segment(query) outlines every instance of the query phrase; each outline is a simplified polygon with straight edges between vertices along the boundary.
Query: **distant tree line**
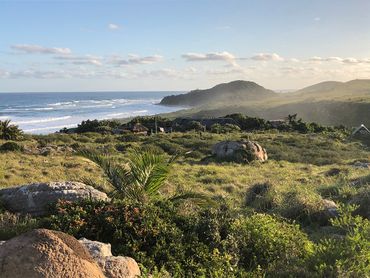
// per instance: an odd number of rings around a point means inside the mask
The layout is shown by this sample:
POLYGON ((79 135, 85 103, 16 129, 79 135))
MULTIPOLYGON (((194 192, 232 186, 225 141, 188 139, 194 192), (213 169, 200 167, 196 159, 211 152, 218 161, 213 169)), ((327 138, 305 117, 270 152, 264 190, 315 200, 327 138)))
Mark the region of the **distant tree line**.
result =
MULTIPOLYGON (((346 127, 342 126, 336 127, 324 126, 314 122, 309 123, 305 122, 300 118, 297 118, 297 114, 289 115, 277 125, 270 121, 256 117, 252 117, 239 113, 226 115, 225 117, 211 119, 215 121, 215 123, 208 127, 201 123, 208 120, 186 119, 178 119, 172 120, 167 118, 156 116, 142 116, 136 117, 127 123, 122 124, 117 121, 109 120, 104 120, 100 121, 96 120, 90 120, 82 121, 73 131, 77 133, 94 132, 105 134, 113 134, 115 129, 128 129, 136 124, 140 124, 146 127, 150 132, 156 132, 160 127, 167 131, 183 132, 192 131, 206 131, 214 133, 225 133, 241 131, 258 131, 276 129, 280 131, 294 131, 302 133, 316 133, 340 131, 346 131, 346 127), (232 119, 233 123, 220 121, 222 119, 232 119)), ((68 129, 64 129, 59 132, 68 132, 68 129)))

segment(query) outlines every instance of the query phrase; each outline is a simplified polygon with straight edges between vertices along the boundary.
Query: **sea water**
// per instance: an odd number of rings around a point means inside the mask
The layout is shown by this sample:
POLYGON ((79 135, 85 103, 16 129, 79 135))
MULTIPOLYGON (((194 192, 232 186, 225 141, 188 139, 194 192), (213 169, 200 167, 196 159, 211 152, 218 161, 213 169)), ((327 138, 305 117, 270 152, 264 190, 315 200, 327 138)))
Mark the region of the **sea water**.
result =
POLYGON ((25 133, 42 134, 52 133, 65 127, 69 128, 74 127, 83 120, 125 118, 137 116, 150 115, 171 112, 181 109, 181 107, 170 107, 157 105, 164 96, 181 93, 182 92, 157 92, 82 92, 74 93, 70 92, 62 93, 0 93, 0 120, 10 119, 12 123, 18 125, 25 133))

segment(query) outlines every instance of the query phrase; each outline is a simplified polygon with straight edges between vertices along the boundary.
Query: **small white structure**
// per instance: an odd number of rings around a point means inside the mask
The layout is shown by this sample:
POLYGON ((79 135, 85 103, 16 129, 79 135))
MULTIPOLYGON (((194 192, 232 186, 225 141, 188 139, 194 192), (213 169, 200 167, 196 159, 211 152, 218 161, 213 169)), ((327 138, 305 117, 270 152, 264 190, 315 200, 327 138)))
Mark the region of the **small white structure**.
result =
POLYGON ((370 136, 370 130, 363 124, 360 125, 360 126, 353 131, 352 136, 370 136))

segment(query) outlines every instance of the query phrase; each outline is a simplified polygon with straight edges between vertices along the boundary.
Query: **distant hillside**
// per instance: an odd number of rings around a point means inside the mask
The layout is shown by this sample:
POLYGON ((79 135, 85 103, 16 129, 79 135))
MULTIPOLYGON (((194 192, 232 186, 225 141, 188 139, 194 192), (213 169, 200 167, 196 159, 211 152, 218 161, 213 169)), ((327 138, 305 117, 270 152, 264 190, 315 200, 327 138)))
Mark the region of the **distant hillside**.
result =
POLYGON ((344 83, 336 81, 326 81, 324 82, 323 82, 306 87, 295 92, 297 94, 304 94, 315 93, 321 91, 327 91, 334 90, 334 89, 344 83))
POLYGON ((196 90, 184 95, 165 97, 160 104, 173 105, 186 105, 191 106, 194 108, 168 114, 169 117, 216 117, 238 112, 267 119, 278 119, 286 116, 289 114, 297 114, 306 121, 313 121, 327 125, 334 125, 357 126, 363 123, 370 127, 370 80, 354 80, 347 82, 341 82, 331 81, 319 83, 294 92, 282 94, 278 94, 259 85, 253 82, 241 81, 236 81, 219 85, 207 90, 196 90))
POLYGON ((370 97, 370 80, 366 79, 362 80, 359 79, 346 82, 341 82, 331 81, 319 83, 302 89, 295 92, 293 95, 316 97, 318 99, 336 100, 346 98, 346 99, 362 97, 366 96, 370 97))
POLYGON ((232 103, 236 103, 254 101, 258 101, 273 97, 274 97, 278 94, 261 86, 253 82, 247 81, 243 81, 239 80, 234 82, 220 84, 212 88, 203 90, 194 90, 186 94, 168 96, 162 99, 160 103, 162 105, 187 106, 199 106, 212 103, 222 103, 227 102, 228 104, 232 103))

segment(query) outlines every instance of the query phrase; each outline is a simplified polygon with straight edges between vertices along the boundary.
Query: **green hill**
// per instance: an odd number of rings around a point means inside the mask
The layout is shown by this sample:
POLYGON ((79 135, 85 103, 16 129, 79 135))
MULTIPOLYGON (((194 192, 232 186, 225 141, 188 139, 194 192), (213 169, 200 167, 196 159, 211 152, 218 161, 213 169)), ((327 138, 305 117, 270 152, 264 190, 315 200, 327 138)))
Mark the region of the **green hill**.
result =
POLYGON ((203 90, 194 90, 186 94, 178 95, 174 95, 163 98, 160 104, 164 105, 187 106, 200 106, 205 104, 214 103, 225 103, 223 102, 232 103, 258 101, 274 97, 276 97, 276 93, 261 86, 253 82, 247 81, 243 81, 239 80, 228 83, 219 84, 212 88, 203 90))
POLYGON ((192 108, 169 114, 166 116, 175 117, 217 117, 232 113, 242 113, 252 116, 256 116, 268 119, 276 119, 284 117, 289 114, 297 114, 306 121, 313 121, 328 125, 336 125, 357 126, 363 123, 370 126, 370 80, 353 80, 345 83, 333 81, 324 82, 313 85, 291 93, 279 94, 265 88, 253 82, 241 81, 236 81, 219 85, 207 90, 196 90, 183 95, 165 97, 160 103, 164 105, 192 106, 192 108))

